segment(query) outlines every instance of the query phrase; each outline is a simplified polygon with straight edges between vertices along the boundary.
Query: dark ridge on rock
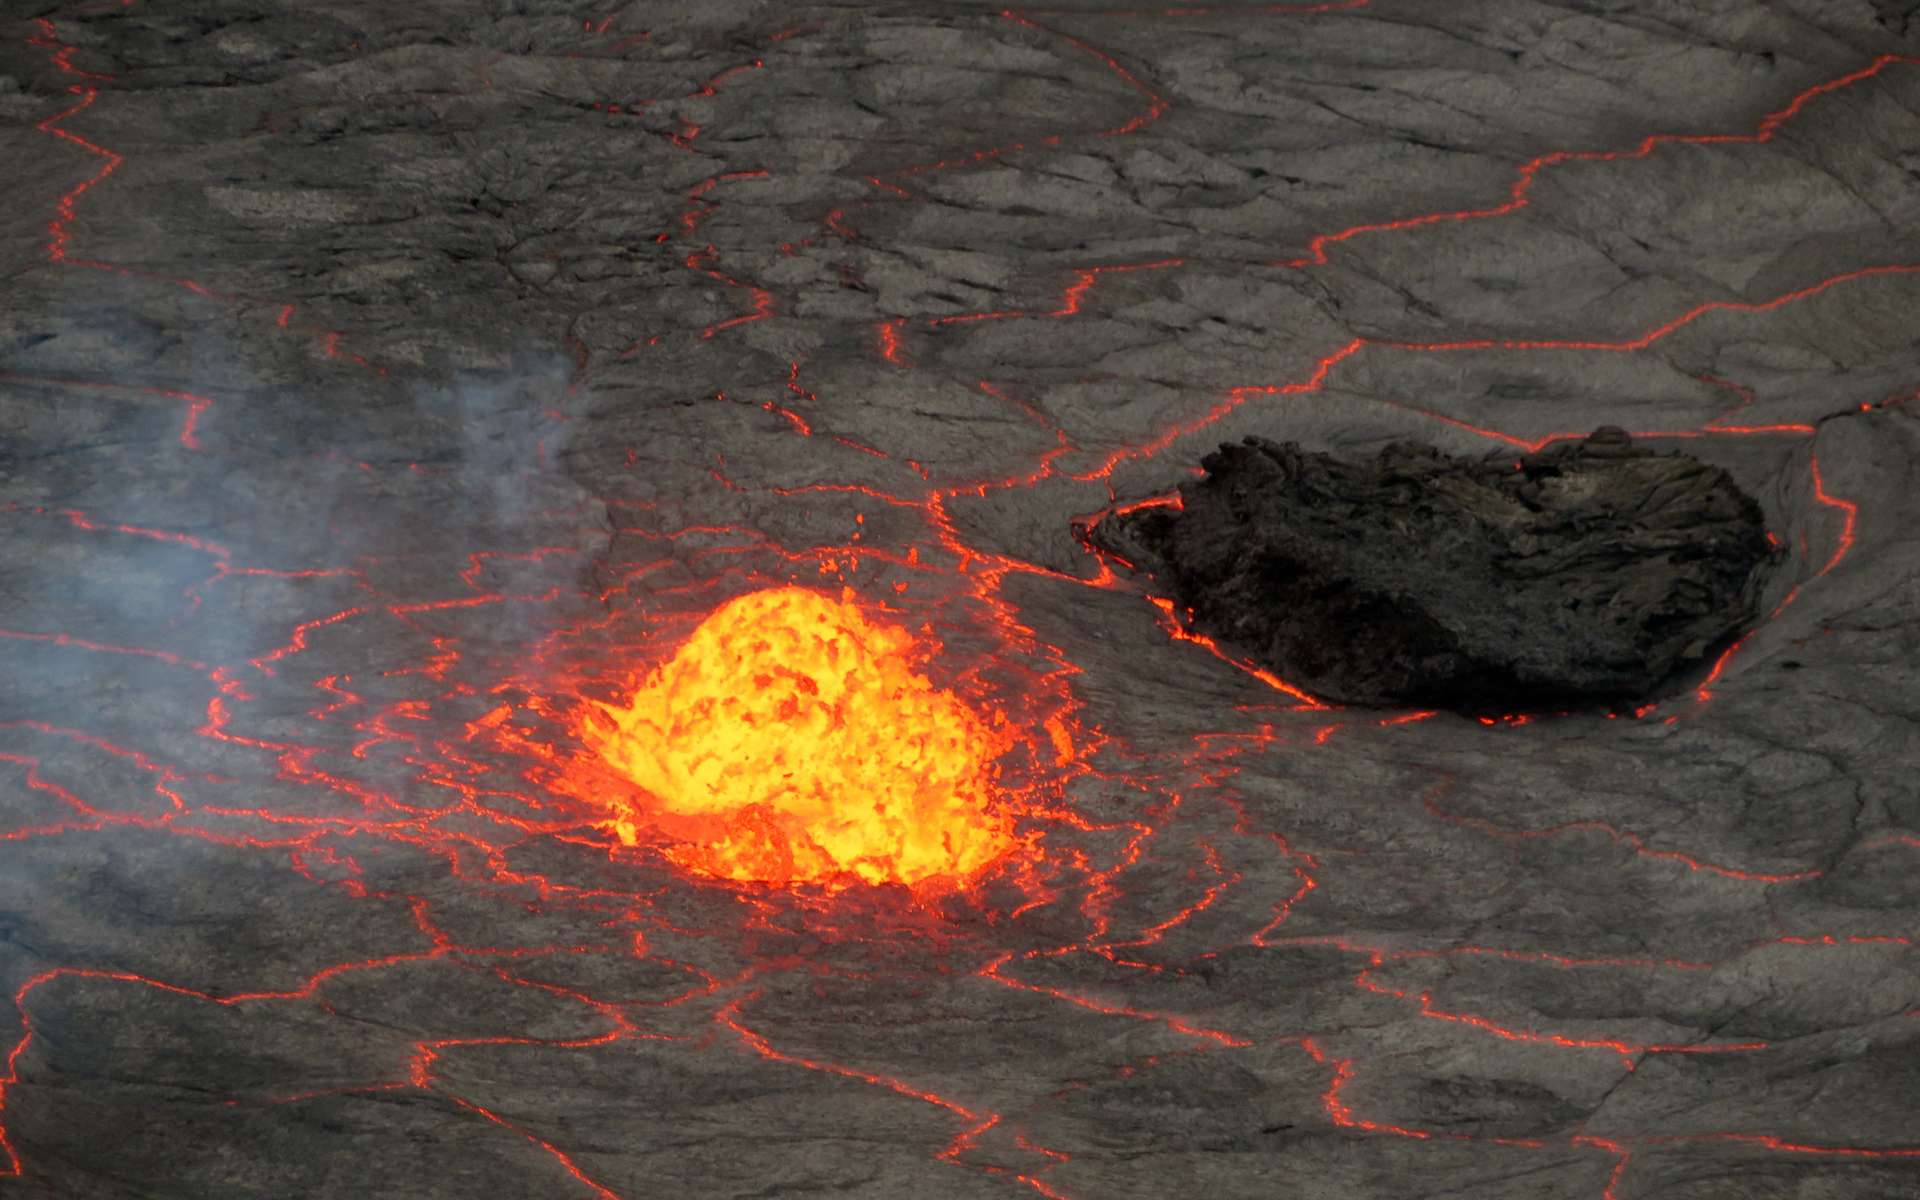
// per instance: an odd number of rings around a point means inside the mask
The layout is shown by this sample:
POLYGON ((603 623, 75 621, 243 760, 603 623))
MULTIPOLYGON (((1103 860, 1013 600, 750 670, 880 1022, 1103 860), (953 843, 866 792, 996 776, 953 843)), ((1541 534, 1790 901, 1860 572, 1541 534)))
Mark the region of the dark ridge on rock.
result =
POLYGON ((1462 460, 1413 442, 1392 443, 1371 461, 1348 462, 1253 436, 1202 459, 1208 475, 1180 487, 1181 504, 1142 508, 1101 519, 1088 533, 1091 542, 1147 572, 1188 613, 1193 627, 1317 695, 1342 703, 1434 706, 1479 713, 1628 701, 1648 697, 1755 617, 1761 570, 1774 556, 1759 507, 1724 471, 1689 457, 1644 450, 1619 428, 1603 427, 1581 442, 1560 442, 1535 453, 1462 460))

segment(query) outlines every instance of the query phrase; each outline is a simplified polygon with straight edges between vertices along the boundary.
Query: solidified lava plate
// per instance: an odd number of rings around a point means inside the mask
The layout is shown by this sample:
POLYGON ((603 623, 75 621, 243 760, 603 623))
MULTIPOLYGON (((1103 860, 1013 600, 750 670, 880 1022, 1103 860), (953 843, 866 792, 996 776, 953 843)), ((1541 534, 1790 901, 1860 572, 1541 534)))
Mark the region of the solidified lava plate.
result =
POLYGON ((900 1196, 1667 1200, 1920 1195, 1920 681, 1912 652, 1920 622, 1920 21, 1866 0, 1350 0, 1289 4, 869 4, 55 0, 0 15, 0 264, 0 970, 17 1016, 0 1036, 0 1193, 37 1198, 900 1196), (1728 472, 1780 547, 1746 628, 1674 697, 1568 717, 1342 709, 1142 599, 1070 530, 1154 502, 1216 447, 1252 436, 1353 462, 1410 439, 1459 457, 1546 452, 1606 424, 1728 472))
POLYGON ((1253 436, 1204 457, 1205 477, 1157 500, 1127 505, 1085 531, 1090 543, 1111 550, 1123 566, 1155 576, 1187 623, 1327 699, 1350 703, 1436 705, 1474 714, 1532 706, 1645 700, 1683 665, 1692 667, 1752 621, 1763 567, 1773 555, 1760 507, 1724 471, 1681 455, 1636 447, 1624 430, 1606 428, 1526 454, 1495 450, 1478 459, 1456 459, 1419 443, 1395 442, 1370 461, 1347 462, 1253 436))

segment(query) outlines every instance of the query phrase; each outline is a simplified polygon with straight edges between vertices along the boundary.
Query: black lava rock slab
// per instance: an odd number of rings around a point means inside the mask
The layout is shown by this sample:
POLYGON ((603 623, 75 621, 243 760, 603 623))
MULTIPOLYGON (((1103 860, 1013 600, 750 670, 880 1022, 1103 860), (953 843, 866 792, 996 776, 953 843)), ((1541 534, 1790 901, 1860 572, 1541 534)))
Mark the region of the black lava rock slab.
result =
POLYGON ((1180 486, 1181 504, 1143 507, 1109 516, 1087 531, 1091 543, 1148 572, 1187 613, 1193 627, 1323 698, 1354 704, 1418 704, 1480 713, 1647 698, 1754 619, 1763 567, 1776 557, 1758 505, 1723 471, 1683 455, 1651 453, 1620 429, 1605 426, 1580 442, 1560 442, 1533 454, 1460 459, 1416 443, 1391 444, 1371 461, 1349 462, 1252 436, 1204 458, 1206 477, 1180 486))

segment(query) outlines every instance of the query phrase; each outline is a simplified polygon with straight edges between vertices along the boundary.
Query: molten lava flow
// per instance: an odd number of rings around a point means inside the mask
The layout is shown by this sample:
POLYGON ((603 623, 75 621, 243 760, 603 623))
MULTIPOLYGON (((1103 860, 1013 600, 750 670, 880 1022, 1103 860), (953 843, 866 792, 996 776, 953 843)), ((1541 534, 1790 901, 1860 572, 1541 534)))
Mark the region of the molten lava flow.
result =
POLYGON ((647 795, 639 803, 615 802, 617 830, 630 845, 648 824, 676 840, 668 854, 685 867, 744 882, 911 883, 964 878, 1002 856, 1013 844, 1011 816, 996 798, 994 760, 1013 743, 1002 714, 985 719, 914 670, 914 637, 901 627, 872 623, 854 603, 797 587, 779 587, 739 596, 708 616, 669 661, 654 670, 624 708, 602 704, 582 729, 589 744, 647 795))

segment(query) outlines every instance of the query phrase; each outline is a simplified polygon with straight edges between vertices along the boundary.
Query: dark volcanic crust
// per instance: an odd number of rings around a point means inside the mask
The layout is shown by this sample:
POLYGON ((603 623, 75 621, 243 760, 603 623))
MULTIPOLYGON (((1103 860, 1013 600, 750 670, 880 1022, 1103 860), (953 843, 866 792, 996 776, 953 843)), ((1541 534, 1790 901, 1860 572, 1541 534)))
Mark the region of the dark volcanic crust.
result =
POLYGON ((1159 1200, 1917 1200, 1920 1189, 1920 213, 1920 25, 1918 0, 1050 0, 1032 7, 960 0, 35 0, 0 14, 0 991, 0 1200, 1159 1200), (1183 479, 1217 445, 1261 432, 1356 460, 1403 436, 1468 453, 1608 424, 1662 434, 1733 473, 1787 547, 1751 631, 1706 687, 1643 714, 1483 724, 1445 712, 1314 712, 1156 629, 1157 611, 1098 571, 1066 519, 1183 479), (928 648, 928 681, 1006 706, 1031 741, 1008 773, 1050 772, 1003 873, 928 910, 898 895, 726 887, 617 837, 604 804, 551 787, 580 704, 620 700, 717 604, 761 585, 856 592, 928 648))
POLYGON ((1650 453, 1610 426, 1581 442, 1562 442, 1521 458, 1500 452, 1478 460, 1456 459, 1412 442, 1391 444, 1371 462, 1350 463, 1253 436, 1205 457, 1206 478, 1181 486, 1182 505, 1144 508, 1099 523, 1093 532, 1099 544, 1152 571, 1203 632, 1234 645, 1291 681, 1329 699, 1362 704, 1416 703, 1476 711, 1642 698, 1753 620, 1762 566, 1773 556, 1760 508, 1725 472, 1683 455, 1650 453))

